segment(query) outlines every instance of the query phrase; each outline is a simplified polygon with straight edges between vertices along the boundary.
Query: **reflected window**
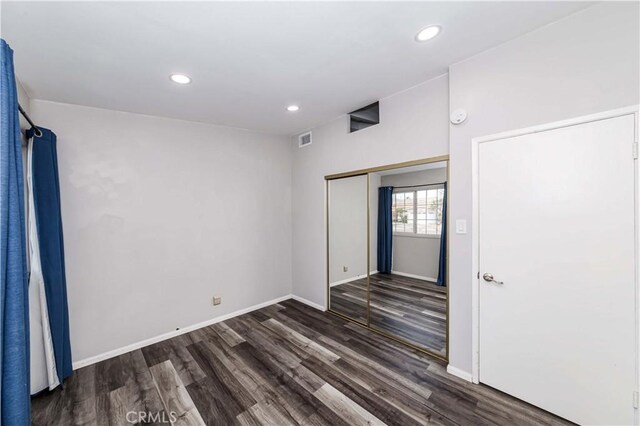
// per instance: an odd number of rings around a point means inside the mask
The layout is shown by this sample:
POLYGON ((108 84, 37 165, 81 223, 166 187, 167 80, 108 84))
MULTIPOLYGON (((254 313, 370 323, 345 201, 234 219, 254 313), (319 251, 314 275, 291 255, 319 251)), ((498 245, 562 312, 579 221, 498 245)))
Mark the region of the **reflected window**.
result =
POLYGON ((410 234, 421 235, 440 236, 441 232, 444 191, 443 187, 432 188, 410 191, 395 192, 393 195, 392 208, 393 232, 397 234, 410 234))

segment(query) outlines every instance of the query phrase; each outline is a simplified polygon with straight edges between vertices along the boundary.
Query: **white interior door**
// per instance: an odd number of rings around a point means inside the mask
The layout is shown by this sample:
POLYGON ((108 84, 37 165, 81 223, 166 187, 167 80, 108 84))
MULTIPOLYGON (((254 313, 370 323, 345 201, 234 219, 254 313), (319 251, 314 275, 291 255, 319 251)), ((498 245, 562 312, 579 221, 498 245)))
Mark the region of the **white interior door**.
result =
POLYGON ((526 135, 481 143, 478 148, 479 262, 479 375, 480 381, 565 418, 583 424, 632 424, 634 420, 633 400, 636 383, 636 359, 634 177, 633 143, 635 119, 633 114, 526 135), (487 282, 481 277, 486 273, 492 274, 496 282, 487 282))

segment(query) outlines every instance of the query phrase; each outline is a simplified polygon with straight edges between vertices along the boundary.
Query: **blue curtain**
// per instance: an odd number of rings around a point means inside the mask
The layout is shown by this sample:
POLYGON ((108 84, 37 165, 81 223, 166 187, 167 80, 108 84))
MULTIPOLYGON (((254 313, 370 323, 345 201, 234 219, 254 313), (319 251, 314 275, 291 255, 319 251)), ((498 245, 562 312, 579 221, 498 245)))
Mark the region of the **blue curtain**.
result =
POLYGON ((42 137, 34 136, 32 131, 27 132, 33 143, 31 162, 34 208, 42 274, 47 302, 47 307, 57 374, 61 384, 72 372, 72 362, 70 344, 63 236, 56 141, 56 136, 51 130, 39 127, 42 132, 42 137))
POLYGON ((378 230, 377 259, 378 272, 387 274, 391 273, 392 267, 392 238, 393 234, 392 213, 392 209, 393 187, 380 187, 378 190, 378 230))
POLYGON ((446 251, 447 241, 446 243, 447 233, 446 221, 447 211, 447 183, 445 182, 444 186, 443 205, 442 209, 441 232, 440 244, 439 265, 439 269, 437 281, 437 285, 442 286, 446 286, 446 270, 447 264, 446 251))
POLYGON ((13 64, 13 52, 4 40, 0 39, 0 245, 0 357, 1 369, 0 392, 0 424, 5 425, 28 425, 30 421, 30 396, 28 290, 27 280, 23 172, 16 83, 13 64))

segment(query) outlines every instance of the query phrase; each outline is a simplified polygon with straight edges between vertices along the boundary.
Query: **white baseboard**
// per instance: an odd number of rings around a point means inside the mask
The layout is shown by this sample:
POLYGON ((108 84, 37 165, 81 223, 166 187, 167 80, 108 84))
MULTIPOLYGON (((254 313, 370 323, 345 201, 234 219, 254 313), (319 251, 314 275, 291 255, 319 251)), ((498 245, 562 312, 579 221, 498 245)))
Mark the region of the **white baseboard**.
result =
POLYGON ((446 369, 448 373, 464 380, 469 382, 473 382, 472 378, 472 374, 470 373, 457 368, 449 364, 448 364, 446 369))
MULTIPOLYGON (((337 281, 330 283, 330 287, 332 287, 350 282, 366 278, 366 275, 360 275, 353 277, 338 281, 337 281)), ((370 271, 369 275, 373 275, 379 273, 379 272, 380 271, 376 270, 374 271, 370 271)))
POLYGON ((323 306, 314 302, 310 301, 306 299, 292 294, 291 297, 292 299, 307 305, 318 310, 325 311, 327 309, 323 306))
POLYGON ((362 274, 364 275, 360 275, 342 280, 333 282, 330 283, 330 287, 332 287, 343 284, 361 279, 366 278, 366 274, 362 274))
POLYGON ((437 282, 437 278, 435 278, 423 276, 412 274, 392 270, 391 273, 397 275, 423 280, 435 283, 437 282))
MULTIPOLYGON (((73 362, 73 371, 83 367, 139 349, 143 347, 187 333, 195 330, 204 327, 241 315, 260 309, 264 307, 284 301, 296 297, 289 294, 284 296, 242 309, 199 323, 166 333, 119 348, 94 356, 73 362)), ((313 307, 319 306, 303 299, 299 298, 300 302, 305 303, 313 307)))

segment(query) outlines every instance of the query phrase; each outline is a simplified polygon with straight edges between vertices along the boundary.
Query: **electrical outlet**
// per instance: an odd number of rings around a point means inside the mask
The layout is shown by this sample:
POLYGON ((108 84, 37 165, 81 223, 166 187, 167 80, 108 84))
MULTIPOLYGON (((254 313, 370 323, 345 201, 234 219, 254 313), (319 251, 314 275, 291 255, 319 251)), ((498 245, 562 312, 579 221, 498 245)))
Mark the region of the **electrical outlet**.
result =
POLYGON ((214 296, 213 299, 213 305, 217 305, 221 304, 221 297, 219 296, 214 296))
POLYGON ((348 266, 343 266, 343 272, 348 272, 349 269, 348 266))

